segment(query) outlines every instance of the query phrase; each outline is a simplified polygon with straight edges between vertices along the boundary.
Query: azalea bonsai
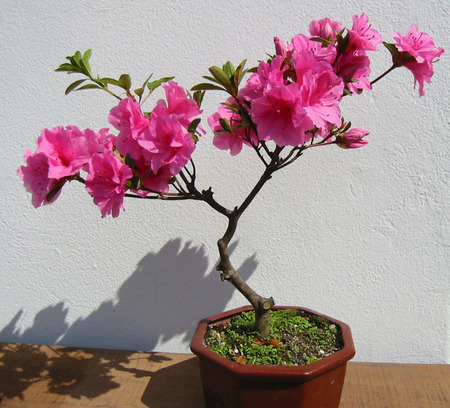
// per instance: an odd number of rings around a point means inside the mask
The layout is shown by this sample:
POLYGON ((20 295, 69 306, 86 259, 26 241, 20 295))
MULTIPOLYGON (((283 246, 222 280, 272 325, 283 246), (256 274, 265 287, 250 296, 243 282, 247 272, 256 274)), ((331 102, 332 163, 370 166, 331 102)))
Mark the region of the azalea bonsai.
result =
POLYGON ((26 188, 32 195, 32 204, 37 207, 55 202, 66 182, 77 181, 83 183, 104 217, 111 215, 116 218, 124 207, 124 198, 155 200, 200 200, 227 219, 225 231, 218 241, 220 278, 234 285, 254 307, 256 319, 256 329, 263 338, 269 334, 268 315, 275 303, 272 297, 258 294, 245 282, 230 261, 229 246, 241 217, 264 186, 276 172, 296 162, 308 149, 329 146, 351 149, 366 146, 368 130, 353 127, 341 112, 340 103, 344 97, 371 90, 374 83, 396 68, 404 67, 411 71, 420 96, 424 95, 424 82, 430 83, 433 72, 433 64, 445 50, 436 47, 431 37, 412 24, 405 36, 396 31, 393 36, 395 43, 383 42, 380 34, 369 25, 367 15, 354 16, 352 29, 346 29, 339 23, 328 18, 311 22, 308 35, 298 34, 288 44, 276 37, 274 54, 254 68, 246 69, 244 60, 235 67, 231 62, 210 68, 204 82, 196 85, 187 91, 170 77, 152 80, 151 75, 139 88, 132 90, 131 77, 125 74, 116 79, 93 75, 89 62, 91 51, 77 52, 56 70, 82 76, 67 88, 66 94, 76 90, 97 89, 105 91, 120 101, 110 111, 108 121, 117 130, 115 135, 106 128, 97 131, 70 126, 43 130, 37 141, 36 152, 25 151, 26 164, 17 170, 26 188), (208 123, 214 136, 211 141, 217 148, 230 151, 232 157, 250 148, 261 165, 261 175, 242 202, 230 209, 215 199, 213 187, 203 188, 197 185, 197 170, 193 157, 197 144, 204 141, 206 130, 200 123, 201 105, 205 92, 222 91, 227 96, 216 112, 209 116, 208 123), (392 56, 392 65, 373 81, 368 78, 371 72, 369 52, 375 52, 382 43, 392 56), (166 98, 157 100, 150 110, 145 107, 154 90, 161 85, 166 98))

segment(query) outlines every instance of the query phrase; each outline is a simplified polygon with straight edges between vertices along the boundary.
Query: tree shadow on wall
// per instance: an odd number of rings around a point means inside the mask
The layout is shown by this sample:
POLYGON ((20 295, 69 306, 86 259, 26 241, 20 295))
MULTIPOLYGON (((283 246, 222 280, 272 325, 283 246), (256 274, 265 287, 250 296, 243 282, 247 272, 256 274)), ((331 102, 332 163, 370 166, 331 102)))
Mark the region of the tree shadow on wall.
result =
MULTIPOLYGON (((198 322, 201 318, 223 311, 233 294, 234 288, 227 282, 221 282, 217 271, 208 271, 208 259, 204 247, 195 246, 189 242, 183 245, 180 239, 170 240, 157 254, 150 253, 141 260, 132 276, 122 285, 117 294, 117 301, 107 301, 102 303, 98 309, 86 318, 79 318, 67 331, 59 342, 65 345, 74 345, 85 344, 89 347, 100 347, 135 350, 153 350, 159 341, 166 341, 176 336, 181 336, 187 343, 192 336, 198 322)), ((246 280, 256 268, 256 261, 251 256, 239 269, 246 280)))
MULTIPOLYGON (((98 308, 85 318, 79 318, 70 327, 66 320, 69 310, 67 305, 62 302, 44 309, 36 314, 33 325, 22 332, 18 332, 17 325, 23 312, 21 310, 10 323, 0 331, 0 341, 19 343, 48 344, 60 344, 67 346, 133 350, 154 350, 158 343, 167 341, 179 335, 187 344, 192 335, 200 318, 223 311, 234 293, 234 288, 227 282, 221 283, 217 271, 210 271, 207 255, 204 246, 195 246, 190 242, 183 244, 181 239, 170 240, 158 253, 149 253, 140 261, 135 271, 123 284, 117 292, 117 299, 102 302, 98 308)), ((108 374, 112 368, 119 369, 124 361, 111 361, 103 355, 100 359, 91 359, 90 364, 98 365, 98 372, 102 374, 103 383, 100 393, 118 387, 108 374)), ((9 359, 2 359, 3 365, 11 379, 17 380, 17 397, 21 398, 23 392, 29 385, 28 380, 21 373, 23 368, 13 366, 15 360, 11 357, 17 350, 8 350, 9 359), (5 367, 9 360, 11 367, 5 367)), ((54 384, 48 387, 48 392, 70 395, 76 389, 77 393, 73 398, 94 397, 75 385, 83 380, 78 377, 71 379, 71 387, 64 388, 62 384, 54 384)), ((251 256, 238 268, 244 279, 248 279, 256 268, 255 256, 251 256)), ((66 363, 75 366, 84 362, 77 362, 77 355, 66 354, 66 363)), ((43 363, 44 357, 39 349, 26 350, 36 354, 35 361, 43 363)), ((0 386, 0 397, 12 398, 0 386)), ((58 359, 57 355, 51 365, 56 367, 58 359)))

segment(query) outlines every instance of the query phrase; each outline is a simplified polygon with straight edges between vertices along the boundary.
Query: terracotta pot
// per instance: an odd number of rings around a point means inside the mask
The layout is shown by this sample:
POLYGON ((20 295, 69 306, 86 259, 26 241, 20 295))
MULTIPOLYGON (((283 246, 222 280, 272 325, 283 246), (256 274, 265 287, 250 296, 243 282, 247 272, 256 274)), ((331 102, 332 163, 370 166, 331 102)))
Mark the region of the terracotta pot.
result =
POLYGON ((325 318, 340 327, 344 345, 342 349, 316 362, 303 366, 291 367, 281 366, 243 365, 224 358, 215 353, 204 346, 204 335, 208 326, 228 320, 234 315, 243 311, 253 310, 250 306, 246 306, 206 318, 199 323, 191 343, 191 351, 198 356, 199 360, 205 400, 208 408, 323 408, 338 408, 345 376, 346 364, 355 354, 354 346, 349 325, 305 308, 293 307, 274 307, 274 309, 288 308, 302 310, 325 318))

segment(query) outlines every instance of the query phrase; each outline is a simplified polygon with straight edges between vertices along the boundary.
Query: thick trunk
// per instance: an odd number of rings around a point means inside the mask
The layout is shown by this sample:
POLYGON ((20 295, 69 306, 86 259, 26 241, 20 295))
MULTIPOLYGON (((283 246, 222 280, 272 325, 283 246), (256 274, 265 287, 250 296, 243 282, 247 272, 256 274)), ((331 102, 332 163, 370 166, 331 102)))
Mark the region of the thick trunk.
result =
POLYGON ((229 281, 250 303, 255 308, 255 330, 259 332, 261 338, 267 337, 270 333, 269 321, 270 315, 270 310, 275 303, 272 297, 268 298, 262 296, 257 293, 249 286, 232 265, 229 257, 228 244, 235 231, 237 224, 237 219, 230 217, 228 229, 223 238, 218 241, 218 245, 220 257, 220 262, 216 268, 221 271, 221 279, 229 281))

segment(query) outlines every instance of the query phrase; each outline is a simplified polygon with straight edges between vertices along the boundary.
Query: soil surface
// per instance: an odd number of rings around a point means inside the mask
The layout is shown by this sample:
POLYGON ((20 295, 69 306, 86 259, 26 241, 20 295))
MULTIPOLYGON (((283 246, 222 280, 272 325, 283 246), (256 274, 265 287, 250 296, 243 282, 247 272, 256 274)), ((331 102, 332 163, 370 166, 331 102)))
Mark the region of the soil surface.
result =
POLYGON ((308 364, 321 359, 341 349, 343 343, 339 326, 322 317, 300 310, 280 309, 271 311, 271 335, 267 338, 261 339, 254 330, 254 312, 244 312, 233 317, 230 323, 210 326, 205 336, 205 345, 212 350, 222 356, 242 364, 275 365, 295 366, 308 364))

